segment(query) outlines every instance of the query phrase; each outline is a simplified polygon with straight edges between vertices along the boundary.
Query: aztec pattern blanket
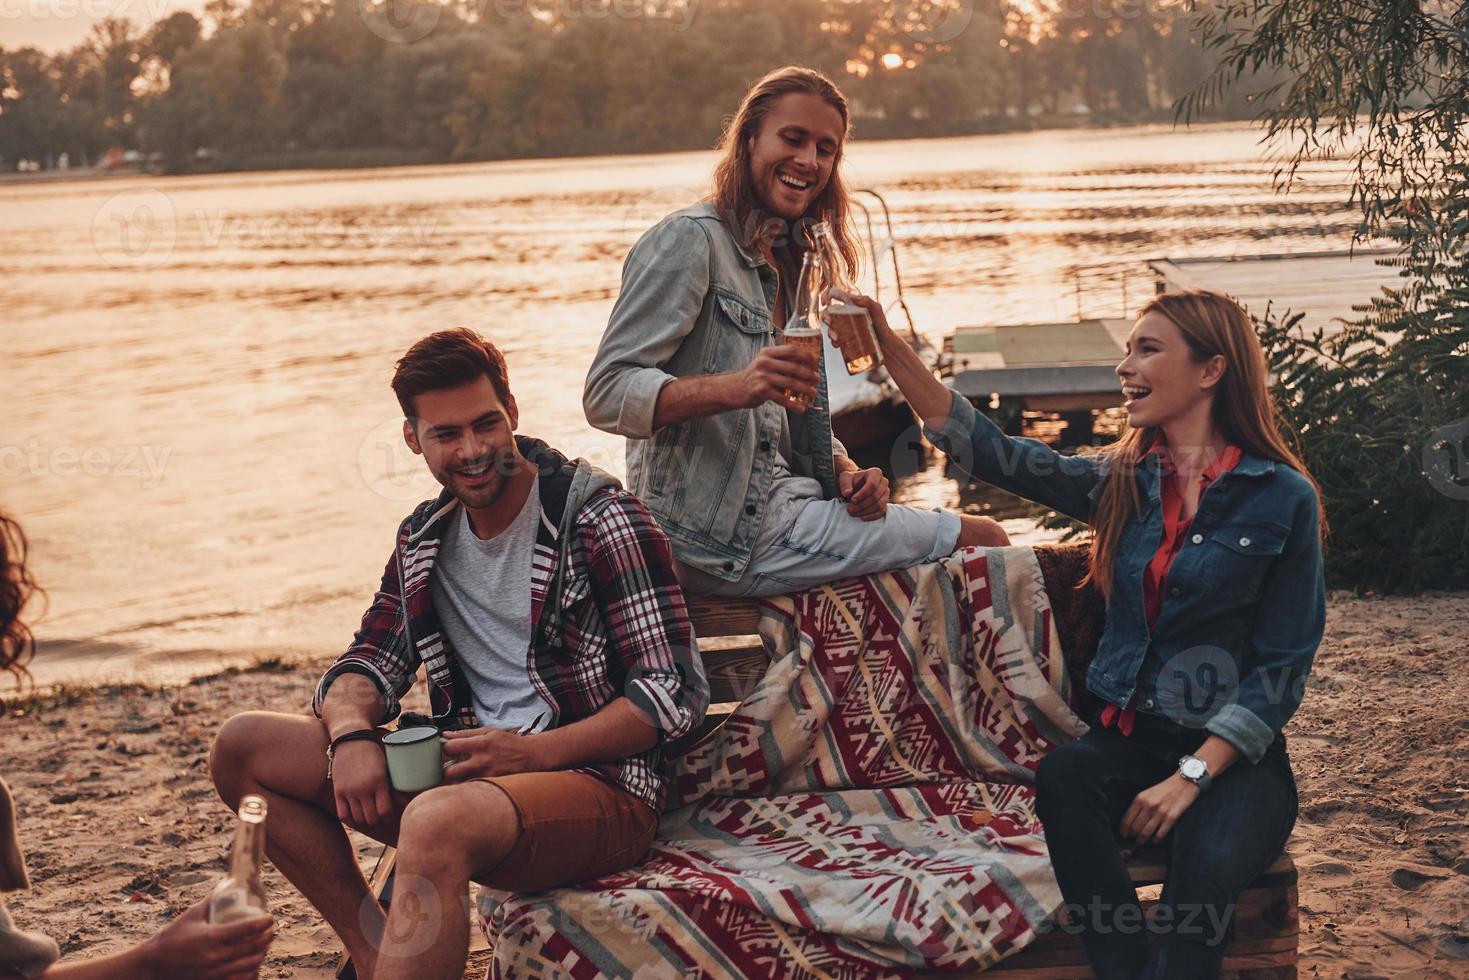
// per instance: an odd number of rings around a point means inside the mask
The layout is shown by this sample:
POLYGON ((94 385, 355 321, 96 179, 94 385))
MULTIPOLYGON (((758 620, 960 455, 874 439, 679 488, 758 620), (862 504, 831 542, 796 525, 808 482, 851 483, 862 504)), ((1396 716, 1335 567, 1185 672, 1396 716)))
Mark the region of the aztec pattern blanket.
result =
POLYGON ((1068 705, 1068 679, 1039 567, 1030 547, 961 551, 938 563, 842 582, 765 602, 760 631, 773 662, 759 685, 717 734, 674 764, 682 807, 666 814, 649 856, 633 869, 568 888, 524 896, 481 890, 480 913, 495 954, 489 975, 497 978, 686 977, 901 977, 919 969, 983 969, 1027 945, 1061 905, 1029 787, 1034 767, 1049 748, 1086 730, 1068 705))

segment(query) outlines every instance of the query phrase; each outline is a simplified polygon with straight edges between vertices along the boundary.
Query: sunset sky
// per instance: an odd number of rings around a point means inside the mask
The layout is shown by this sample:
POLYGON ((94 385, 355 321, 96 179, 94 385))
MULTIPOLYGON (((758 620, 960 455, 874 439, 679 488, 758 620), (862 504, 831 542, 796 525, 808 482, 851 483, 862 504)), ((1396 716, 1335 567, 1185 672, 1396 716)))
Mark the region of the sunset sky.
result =
MULTIPOLYGON (((202 11, 206 0, 0 0, 0 47, 15 48, 31 45, 52 53, 68 49, 86 37, 93 24, 110 16, 127 18, 144 27, 178 10, 202 11)), ((1012 0, 1012 5, 1023 11, 1033 12, 1045 6, 1035 0, 1012 0)))
POLYGON ((144 27, 178 10, 202 11, 205 0, 0 0, 0 47, 15 48, 31 45, 49 52, 58 52, 72 47, 86 36, 94 23, 113 16, 129 19, 144 27))

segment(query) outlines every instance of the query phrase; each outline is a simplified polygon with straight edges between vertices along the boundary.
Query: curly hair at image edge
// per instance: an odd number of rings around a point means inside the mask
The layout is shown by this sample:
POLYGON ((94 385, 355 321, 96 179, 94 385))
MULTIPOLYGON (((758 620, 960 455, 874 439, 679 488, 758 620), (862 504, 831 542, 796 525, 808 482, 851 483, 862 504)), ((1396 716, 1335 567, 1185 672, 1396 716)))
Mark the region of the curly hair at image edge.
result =
POLYGON ((25 665, 34 652, 35 643, 30 628, 19 618, 29 600, 37 594, 44 595, 26 567, 28 543, 24 533, 16 521, 4 513, 0 513, 0 672, 11 674, 18 683, 29 677, 25 665))

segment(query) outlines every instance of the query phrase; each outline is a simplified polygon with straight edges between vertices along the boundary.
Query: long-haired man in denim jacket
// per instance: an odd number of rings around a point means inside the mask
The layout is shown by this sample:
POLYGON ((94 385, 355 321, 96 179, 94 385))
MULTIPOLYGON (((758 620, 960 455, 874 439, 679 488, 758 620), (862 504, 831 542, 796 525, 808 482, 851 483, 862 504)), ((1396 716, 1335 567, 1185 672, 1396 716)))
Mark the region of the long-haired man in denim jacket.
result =
POLYGON ((775 342, 791 308, 807 225, 828 220, 850 272, 858 254, 840 164, 849 125, 847 101, 832 82, 813 70, 791 66, 770 73, 749 91, 726 131, 711 199, 667 216, 641 238, 625 260, 621 290, 584 387, 584 409, 593 426, 628 437, 628 485, 648 504, 673 543, 683 583, 693 591, 726 596, 769 595, 938 558, 961 546, 1007 544, 1005 532, 993 520, 888 504, 889 485, 879 468, 860 469, 832 434, 823 367, 794 347, 775 342))

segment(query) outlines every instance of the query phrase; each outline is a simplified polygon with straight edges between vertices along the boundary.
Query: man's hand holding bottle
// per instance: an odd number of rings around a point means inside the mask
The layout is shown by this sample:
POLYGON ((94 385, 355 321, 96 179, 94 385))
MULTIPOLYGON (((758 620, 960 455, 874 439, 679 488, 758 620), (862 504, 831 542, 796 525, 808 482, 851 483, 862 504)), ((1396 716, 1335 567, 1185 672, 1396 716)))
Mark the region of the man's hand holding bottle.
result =
POLYGON ((815 400, 820 379, 818 364, 809 353, 791 344, 783 344, 762 349, 747 367, 733 375, 739 401, 739 407, 754 408, 768 401, 774 401, 794 411, 804 412, 809 405, 793 395, 815 400))

